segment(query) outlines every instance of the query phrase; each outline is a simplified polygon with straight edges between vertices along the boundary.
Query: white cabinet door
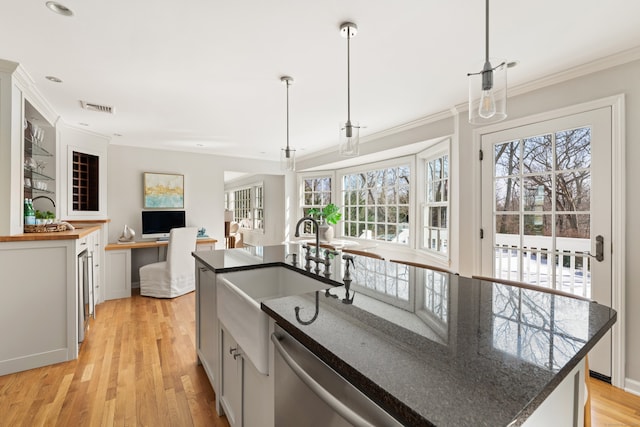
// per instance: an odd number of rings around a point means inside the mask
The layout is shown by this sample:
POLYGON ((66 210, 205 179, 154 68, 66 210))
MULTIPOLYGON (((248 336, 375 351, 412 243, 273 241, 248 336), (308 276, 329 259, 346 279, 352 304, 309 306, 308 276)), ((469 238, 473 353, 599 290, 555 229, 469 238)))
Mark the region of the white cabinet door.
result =
POLYGON ((94 245, 96 233, 95 232, 88 235, 86 239, 88 255, 86 262, 88 263, 87 268, 87 283, 86 288, 88 293, 85 297, 86 302, 84 303, 88 304, 88 312, 89 316, 93 316, 95 319, 95 281, 94 258, 94 245))
POLYGON ((196 314, 197 350, 199 358, 206 372, 213 389, 217 393, 219 387, 217 382, 218 362, 218 326, 216 304, 216 278, 215 273, 203 266, 200 262, 196 262, 196 314))
POLYGON ((221 374, 220 385, 220 403, 229 423, 233 427, 239 427, 243 426, 243 378, 244 362, 241 349, 233 338, 221 324, 220 331, 221 352, 220 369, 221 374))
POLYGON ((103 282, 102 277, 102 267, 103 251, 101 235, 101 231, 97 231, 93 233, 94 238, 93 239, 92 252, 93 250, 93 271, 94 293, 95 303, 97 304, 103 301, 104 297, 102 289, 103 282))
POLYGON ((106 251, 105 261, 106 273, 105 296, 105 300, 131 297, 131 249, 123 249, 121 250, 112 250, 106 251))

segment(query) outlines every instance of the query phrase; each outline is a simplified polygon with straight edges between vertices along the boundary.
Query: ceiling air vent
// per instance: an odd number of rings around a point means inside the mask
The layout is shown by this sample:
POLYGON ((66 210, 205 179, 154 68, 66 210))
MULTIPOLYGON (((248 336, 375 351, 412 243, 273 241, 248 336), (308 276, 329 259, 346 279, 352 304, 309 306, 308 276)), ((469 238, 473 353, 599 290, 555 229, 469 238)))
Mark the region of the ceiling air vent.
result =
POLYGON ((81 103, 82 108, 87 110, 112 114, 116 113, 115 112, 115 108, 111 106, 109 106, 101 105, 84 101, 80 101, 81 103))

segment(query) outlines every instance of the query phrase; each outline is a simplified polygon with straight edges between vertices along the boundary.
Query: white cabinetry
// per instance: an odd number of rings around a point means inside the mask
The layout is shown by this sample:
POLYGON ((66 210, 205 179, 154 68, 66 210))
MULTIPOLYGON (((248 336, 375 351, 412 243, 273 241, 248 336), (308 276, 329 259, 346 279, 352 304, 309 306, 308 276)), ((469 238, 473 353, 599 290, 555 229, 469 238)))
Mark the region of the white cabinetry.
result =
POLYGON ((56 210, 56 130, 38 111, 32 104, 25 100, 24 105, 24 114, 26 127, 23 132, 24 160, 24 198, 34 199, 34 208, 42 212, 52 211, 57 219, 56 210))
MULTIPOLYGON (((212 386, 215 392, 219 389, 217 381, 218 359, 218 323, 216 305, 216 274, 204 266, 198 261, 196 261, 196 337, 198 358, 202 364, 212 386)), ((219 411, 219 398, 216 409, 219 411)))
POLYGON ((221 374, 219 396, 220 403, 229 423, 233 427, 239 427, 243 426, 243 396, 244 380, 243 382, 245 361, 242 355, 242 350, 233 338, 221 324, 220 331, 221 354, 220 365, 221 374))
POLYGON ((215 249, 215 243, 199 243, 197 247, 197 251, 211 251, 215 249))
MULTIPOLYGON (((231 427, 274 427, 274 397, 273 366, 273 347, 271 343, 269 375, 264 375, 259 372, 249 359, 244 357, 244 352, 242 348, 228 331, 222 322, 218 321, 220 345, 219 388, 216 392, 222 412, 226 415, 231 427)), ((273 326, 269 329, 273 331, 273 326)))
MULTIPOLYGON (((264 375, 259 372, 249 359, 244 357, 244 352, 227 328, 219 319, 217 307, 218 302, 216 274, 196 258, 196 344, 198 357, 203 366, 216 395, 216 410, 220 415, 225 414, 232 427, 274 427, 273 344, 269 349, 269 375, 264 375)), ((269 333, 273 333, 274 323, 271 319, 269 326, 269 333)))
POLYGON ((93 282, 95 303, 97 304, 103 301, 104 299, 102 292, 103 277, 104 277, 102 265, 102 260, 104 256, 104 246, 102 242, 102 229, 101 231, 92 233, 92 239, 90 248, 93 274, 93 282))
POLYGON ((91 220, 107 218, 107 175, 108 165, 107 160, 108 138, 85 130, 71 127, 63 123, 58 126, 59 153, 58 158, 60 180, 63 184, 58 197, 61 217, 71 220, 91 220))
POLYGON ((118 250, 109 250, 105 252, 105 266, 107 274, 105 276, 105 285, 104 296, 105 300, 124 298, 131 297, 131 249, 120 249, 118 250))
MULTIPOLYGON (((37 113, 37 119, 41 120, 40 125, 51 130, 58 117, 50 106, 33 85, 33 80, 19 64, 10 61, 0 60, 0 109, 2 113, 0 119, 0 199, 0 235, 7 236, 21 234, 23 230, 23 205, 25 194, 25 175, 24 164, 25 160, 24 129, 25 118, 30 119, 24 113, 37 113)), ((55 188, 55 183, 53 179, 56 175, 55 161, 49 161, 46 169, 41 168, 48 180, 47 192, 55 188)), ((47 152, 54 153, 56 133, 49 131, 45 133, 47 152)), ((37 181, 47 181, 47 179, 36 177, 37 181)), ((29 176, 30 184, 34 184, 29 176)))
POLYGON ((98 228, 84 232, 74 231, 71 235, 60 233, 61 237, 41 240, 20 240, 23 236, 16 236, 9 240, 0 242, 0 270, 2 274, 3 296, 0 300, 0 336, 2 340, 0 347, 0 376, 11 373, 75 359, 78 355, 78 345, 80 309, 84 302, 79 291, 79 267, 82 261, 78 256, 90 247, 89 242, 99 236, 98 228))
POLYGON ((584 358, 531 415, 521 426, 525 427, 548 426, 554 425, 563 426, 580 426, 584 424, 585 384, 585 361, 584 358))

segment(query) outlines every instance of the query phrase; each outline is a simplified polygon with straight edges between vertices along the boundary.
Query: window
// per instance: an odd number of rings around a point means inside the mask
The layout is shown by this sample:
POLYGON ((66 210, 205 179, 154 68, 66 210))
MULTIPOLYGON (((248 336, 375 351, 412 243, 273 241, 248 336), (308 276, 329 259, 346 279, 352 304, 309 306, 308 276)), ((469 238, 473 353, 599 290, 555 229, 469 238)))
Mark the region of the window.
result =
POLYGON ((252 228, 247 226, 247 224, 243 224, 243 221, 250 218, 251 208, 251 192, 250 188, 245 188, 243 189, 236 190, 233 192, 234 206, 234 221, 238 222, 241 227, 252 228))
POLYGON ((241 228, 250 229, 257 229, 262 230, 264 226, 264 188, 262 183, 246 187, 237 189, 229 192, 225 197, 225 202, 229 209, 233 209, 234 221, 238 223, 241 228))
POLYGON ((253 217, 253 229, 263 229, 264 219, 264 196, 263 198, 264 186, 261 185, 253 187, 254 198, 252 207, 253 217))
POLYGON ((441 153, 424 160, 425 180, 425 189, 423 209, 422 208, 423 222, 422 239, 421 244, 422 248, 440 254, 447 254, 448 250, 449 181, 449 157, 447 153, 441 153))
POLYGON ((410 240, 409 235, 410 183, 410 169, 409 162, 398 161, 396 165, 382 168, 365 170, 355 173, 348 173, 342 176, 342 195, 344 216, 343 235, 349 237, 394 242, 408 245, 410 240))
MULTIPOLYGON (((302 202, 301 204, 303 216, 307 216, 308 212, 311 208, 322 208, 332 202, 332 176, 324 174, 326 175, 310 176, 302 177, 301 190, 301 198, 302 202)), ((304 222, 303 234, 309 234, 313 233, 312 224, 308 222, 304 222)))

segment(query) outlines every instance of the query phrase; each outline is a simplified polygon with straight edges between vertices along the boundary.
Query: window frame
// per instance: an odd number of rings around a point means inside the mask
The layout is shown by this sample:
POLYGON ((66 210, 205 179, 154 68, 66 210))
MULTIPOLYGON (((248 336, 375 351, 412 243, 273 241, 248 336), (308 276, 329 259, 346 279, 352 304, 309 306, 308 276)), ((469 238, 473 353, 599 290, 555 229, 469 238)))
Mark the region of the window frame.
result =
MULTIPOLYGON (((407 244, 391 241, 372 239, 367 239, 354 236, 345 236, 343 232, 343 225, 336 230, 336 235, 342 238, 346 238, 364 242, 376 242, 376 244, 387 245, 398 248, 405 248, 410 249, 415 247, 413 238, 415 235, 415 226, 411 221, 411 217, 415 211, 415 186, 411 184, 416 181, 416 155, 408 155, 376 162, 372 162, 336 170, 336 190, 339 195, 341 202, 336 204, 344 211, 345 208, 343 203, 344 185, 343 186, 345 176, 359 173, 408 165, 409 169, 409 201, 408 208, 409 220, 408 224, 409 234, 409 241, 407 244)), ((402 223, 395 223, 398 226, 402 223)))
POLYGON ((264 233, 264 205, 265 201, 264 190, 264 182, 259 181, 250 184, 240 185, 236 187, 232 187, 225 191, 225 207, 233 211, 233 221, 238 223, 241 229, 264 233), (244 199, 247 206, 241 209, 237 209, 238 198, 236 193, 248 191, 247 195, 244 199), (240 211, 249 214, 245 217, 239 216, 240 211))
POLYGON ((451 168, 452 164, 451 157, 451 141, 449 137, 416 154, 419 176, 416 187, 417 193, 417 203, 419 203, 419 209, 415 212, 418 217, 416 232, 416 248, 432 256, 442 260, 448 260, 451 255, 451 200, 452 196, 451 191, 451 168), (447 185, 447 198, 446 205, 447 211, 446 228, 448 236, 447 251, 445 252, 432 249, 424 245, 423 233, 430 227, 426 220, 429 207, 434 206, 442 207, 444 202, 436 202, 430 203, 427 199, 428 171, 427 163, 444 156, 448 156, 447 185))
MULTIPOLYGON (((299 218, 305 217, 305 209, 309 209, 315 207, 323 207, 323 205, 308 205, 304 203, 305 199, 304 181, 309 179, 330 178, 330 203, 334 203, 342 209, 339 203, 336 202, 336 175, 335 171, 319 171, 315 172, 309 172, 298 174, 298 201, 299 199, 298 208, 299 218)), ((300 231, 301 236, 311 236, 315 234, 309 222, 306 222, 300 231)))

